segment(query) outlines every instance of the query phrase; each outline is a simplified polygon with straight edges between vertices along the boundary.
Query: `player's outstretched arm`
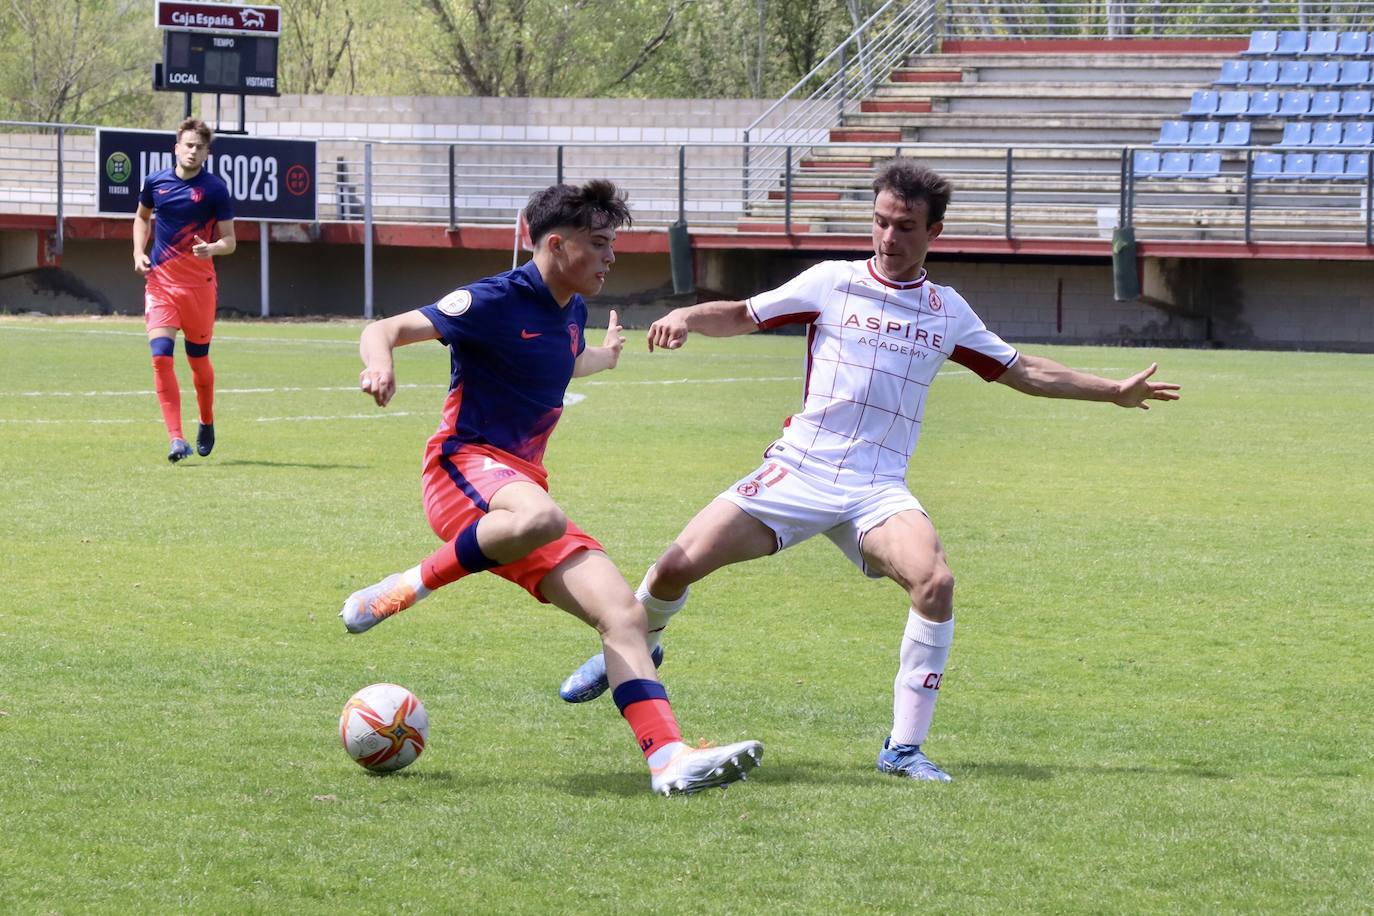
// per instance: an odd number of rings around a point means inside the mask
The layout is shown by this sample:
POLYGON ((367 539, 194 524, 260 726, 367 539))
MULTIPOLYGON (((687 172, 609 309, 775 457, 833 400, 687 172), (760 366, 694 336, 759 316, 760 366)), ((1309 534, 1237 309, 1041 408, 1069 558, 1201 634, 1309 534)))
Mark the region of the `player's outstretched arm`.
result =
POLYGON ((622 334, 623 328, 619 323, 617 310, 613 309, 609 312, 607 332, 601 347, 586 347, 576 359, 574 366, 573 377, 580 377, 615 368, 625 343, 625 339, 622 334))
POLYGON ((1111 402, 1123 407, 1136 407, 1149 410, 1148 400, 1172 401, 1180 399, 1178 384, 1148 381, 1158 368, 1156 363, 1125 380, 1117 381, 1074 370, 1047 358, 1021 354, 1015 363, 1005 371, 998 381, 1024 393, 1038 396, 1111 402))
POLYGON ((674 309, 651 325, 647 337, 648 349, 652 352, 656 346, 666 349, 676 349, 682 347, 691 331, 714 337, 729 337, 752 332, 758 329, 744 301, 717 300, 688 307, 674 309))
POLYGON ((385 407, 395 393, 396 387, 392 352, 397 347, 427 340, 437 339, 440 335, 428 318, 421 311, 415 310, 368 324, 364 329, 360 339, 359 353, 364 365, 359 377, 359 390, 371 394, 378 406, 385 407))

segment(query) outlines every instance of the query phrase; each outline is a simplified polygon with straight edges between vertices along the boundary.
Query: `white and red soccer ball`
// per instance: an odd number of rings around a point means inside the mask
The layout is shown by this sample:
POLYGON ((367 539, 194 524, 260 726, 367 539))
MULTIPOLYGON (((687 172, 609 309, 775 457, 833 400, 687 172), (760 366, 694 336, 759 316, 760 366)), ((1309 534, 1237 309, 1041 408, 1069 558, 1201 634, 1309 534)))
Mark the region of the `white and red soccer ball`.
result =
POLYGON ((341 713, 339 727, 341 741, 348 754, 360 765, 373 772, 384 773, 399 770, 414 762, 425 749, 428 730, 428 716, 423 704, 406 688, 391 683, 380 683, 364 687, 351 697, 341 713))

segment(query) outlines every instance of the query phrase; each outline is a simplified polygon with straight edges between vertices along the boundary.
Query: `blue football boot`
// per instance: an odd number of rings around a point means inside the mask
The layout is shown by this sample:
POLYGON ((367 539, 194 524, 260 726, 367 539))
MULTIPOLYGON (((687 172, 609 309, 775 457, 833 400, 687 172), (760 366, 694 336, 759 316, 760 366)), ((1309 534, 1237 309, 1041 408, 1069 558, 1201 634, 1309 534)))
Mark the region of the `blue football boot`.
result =
POLYGON ((198 455, 202 457, 206 457, 210 455, 215 445, 215 430, 213 424, 205 424, 201 423, 198 427, 196 442, 196 450, 198 455))
POLYGON ((176 438, 171 441, 170 449, 167 458, 169 462, 176 463, 192 455, 192 449, 190 445, 186 440, 180 438, 176 438))
POLYGON ((877 768, 879 772, 921 781, 952 782, 952 777, 935 765, 920 749, 919 745, 892 744, 889 736, 885 741, 877 759, 877 768))
MULTIPOLYGON (((609 688, 609 684, 603 653, 598 653, 586 661, 567 678, 560 687, 560 697, 565 701, 571 703, 580 703, 592 700, 603 694, 609 688)), ((651 657, 656 669, 661 665, 664 655, 662 645, 653 648, 651 657)))

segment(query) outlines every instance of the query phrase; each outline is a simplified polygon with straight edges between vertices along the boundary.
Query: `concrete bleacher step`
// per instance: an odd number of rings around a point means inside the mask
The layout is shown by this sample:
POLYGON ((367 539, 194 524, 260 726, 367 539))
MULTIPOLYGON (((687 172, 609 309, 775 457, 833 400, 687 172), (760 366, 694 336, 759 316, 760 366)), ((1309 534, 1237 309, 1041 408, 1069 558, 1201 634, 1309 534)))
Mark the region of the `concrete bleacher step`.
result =
POLYGON ((1095 81, 1128 82, 1146 85, 1156 81, 1187 83, 1210 82, 1219 71, 1221 62, 1236 56, 1232 53, 1175 55, 1155 54, 932 54, 912 57, 892 73, 929 72, 933 70, 959 70, 964 76, 964 82, 1010 81, 1014 82, 1095 81))

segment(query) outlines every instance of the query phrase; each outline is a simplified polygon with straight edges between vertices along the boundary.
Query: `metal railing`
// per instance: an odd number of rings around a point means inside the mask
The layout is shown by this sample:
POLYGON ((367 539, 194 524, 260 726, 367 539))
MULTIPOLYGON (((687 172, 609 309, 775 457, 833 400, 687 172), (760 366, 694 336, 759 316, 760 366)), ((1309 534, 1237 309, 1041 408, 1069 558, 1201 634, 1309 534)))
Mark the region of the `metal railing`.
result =
POLYGON ((743 131, 743 191, 745 204, 761 195, 765 196, 786 167, 776 144, 792 145, 803 155, 811 145, 828 140, 830 128, 842 123, 849 105, 868 96, 879 83, 888 80, 894 67, 911 55, 934 50, 937 5, 935 0, 888 0, 828 55, 743 131))
POLYGON ((999 2, 995 0, 943 0, 943 40, 1151 39, 1208 39, 1245 37, 1254 30, 1367 30, 1374 26, 1374 3, 1369 0, 1259 0, 1255 2, 1182 2, 1175 0, 1069 0, 1065 2, 999 2))
MULTIPOLYGON (((637 228, 664 229, 683 219, 696 233, 867 234, 871 219, 870 170, 845 164, 885 153, 872 143, 835 143, 805 160, 788 144, 750 144, 780 158, 781 174, 746 205, 740 144, 339 141, 321 141, 317 172, 320 221, 511 227, 529 194, 556 181, 578 182, 609 176, 629 193, 637 228)), ((1017 239, 1103 239, 1115 225, 1133 225, 1138 240, 1190 240, 1372 243, 1370 175, 1305 180, 1255 176, 1250 162, 1268 146, 1223 150, 1217 175, 1138 178, 1130 166, 1135 150, 1168 151, 1144 144, 908 144, 891 148, 929 163, 952 181, 956 193, 946 223, 945 236, 1017 239)), ((94 128, 75 125, 21 125, 0 122, 0 214, 56 215, 59 234, 66 218, 97 215, 94 128)), ((1371 153, 1374 148, 1312 147, 1309 152, 1371 153)))

